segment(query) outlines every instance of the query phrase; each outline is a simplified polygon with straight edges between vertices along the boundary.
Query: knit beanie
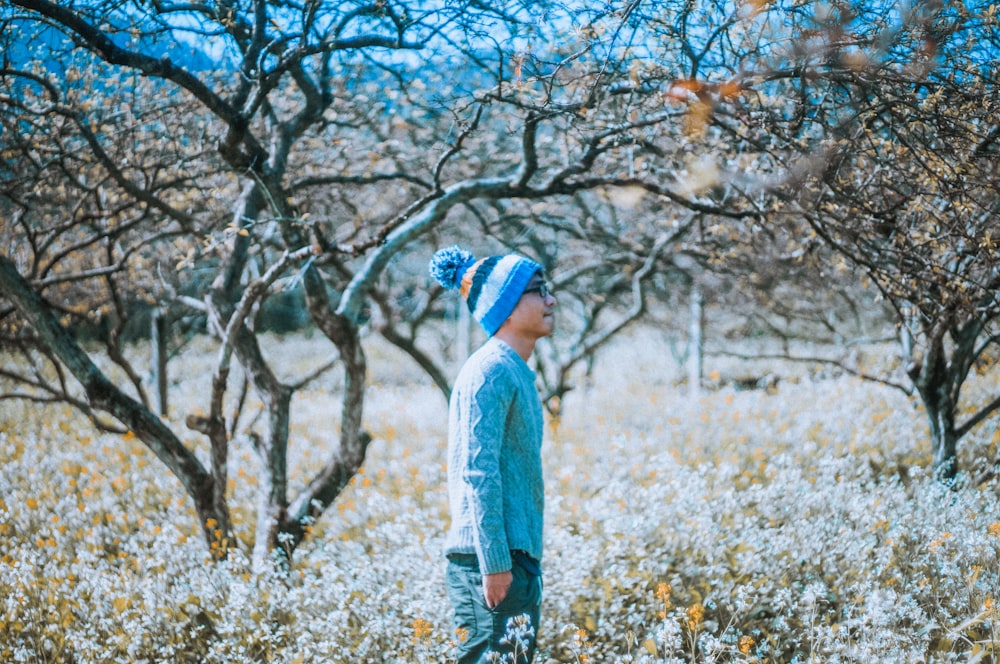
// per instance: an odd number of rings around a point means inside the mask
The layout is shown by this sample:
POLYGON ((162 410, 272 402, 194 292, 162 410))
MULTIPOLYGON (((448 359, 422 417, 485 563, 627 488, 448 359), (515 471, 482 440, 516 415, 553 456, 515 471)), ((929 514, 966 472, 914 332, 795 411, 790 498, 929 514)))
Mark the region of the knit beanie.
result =
POLYGON ((474 318, 481 324, 488 336, 493 336, 514 309, 534 274, 543 270, 542 265, 516 254, 489 257, 477 260, 473 254, 454 245, 437 251, 430 262, 430 275, 447 289, 458 288, 474 318))

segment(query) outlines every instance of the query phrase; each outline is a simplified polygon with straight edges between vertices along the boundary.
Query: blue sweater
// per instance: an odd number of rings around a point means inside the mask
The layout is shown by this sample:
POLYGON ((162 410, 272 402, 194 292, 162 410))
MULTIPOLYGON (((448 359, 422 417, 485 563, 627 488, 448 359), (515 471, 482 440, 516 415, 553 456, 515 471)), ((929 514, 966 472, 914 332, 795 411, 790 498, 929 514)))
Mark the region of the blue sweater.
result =
POLYGON ((467 360, 456 381, 450 401, 448 463, 448 487, 452 522, 445 543, 446 553, 475 554, 484 575, 511 570, 511 550, 522 550, 541 561, 544 501, 541 455, 543 419, 533 371, 515 351, 499 339, 491 338, 467 360))

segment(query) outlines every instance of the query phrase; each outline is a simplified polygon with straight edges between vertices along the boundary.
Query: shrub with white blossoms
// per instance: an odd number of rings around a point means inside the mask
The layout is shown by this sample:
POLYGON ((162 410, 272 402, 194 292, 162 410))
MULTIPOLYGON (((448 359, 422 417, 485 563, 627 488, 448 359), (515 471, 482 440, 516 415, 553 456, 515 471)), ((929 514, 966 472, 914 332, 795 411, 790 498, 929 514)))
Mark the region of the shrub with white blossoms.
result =
MULTIPOLYGON (((1000 653, 1000 502, 997 484, 945 488, 929 477, 930 458, 923 416, 902 394, 847 378, 783 381, 777 391, 736 392, 724 387, 694 401, 661 376, 621 375, 599 365, 593 386, 566 397, 564 420, 551 427, 545 445, 547 512, 543 621, 539 629, 539 662, 755 662, 963 661, 1000 653)), ((287 573, 253 571, 247 558, 254 515, 248 508, 233 512, 239 543, 229 560, 213 562, 181 488, 135 439, 95 434, 86 421, 68 409, 13 405, 0 414, 0 662, 441 662, 453 653, 456 640, 443 581, 442 543, 447 521, 444 460, 446 403, 416 375, 387 375, 372 376, 367 427, 375 437, 363 472, 317 524, 287 573)), ((320 385, 296 404, 289 467, 307 469, 320 462, 336 394, 320 385)), ((233 456, 231 493, 249 498, 255 479, 253 449, 245 442, 233 456)), ((995 455, 999 438, 982 426, 962 443, 963 464, 995 455)), ((185 370, 176 394, 178 417, 183 417, 185 393, 198 394, 200 372, 185 370)), ((310 345, 288 342, 271 348, 300 363, 310 345)), ((528 627, 512 623, 511 640, 528 627)))

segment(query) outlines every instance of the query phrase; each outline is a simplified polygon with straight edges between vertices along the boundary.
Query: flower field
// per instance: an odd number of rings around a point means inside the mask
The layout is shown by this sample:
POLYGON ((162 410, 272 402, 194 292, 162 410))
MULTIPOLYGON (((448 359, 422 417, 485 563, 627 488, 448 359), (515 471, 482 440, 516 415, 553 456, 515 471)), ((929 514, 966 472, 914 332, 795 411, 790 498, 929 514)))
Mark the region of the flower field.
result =
MULTIPOLYGON (((923 412, 899 391, 806 367, 767 367, 782 378, 772 390, 738 391, 729 380, 743 369, 730 361, 709 361, 715 388, 689 398, 667 353, 651 354, 647 337, 622 341, 598 362, 591 380, 566 397, 562 422, 550 422, 545 445, 547 492, 544 622, 540 631, 540 662, 993 662, 1000 656, 1000 484, 945 489, 929 477, 930 452, 923 412)), ((229 561, 212 563, 182 488, 135 438, 100 435, 74 410, 0 401, 0 662, 284 662, 446 662, 454 640, 443 582, 442 542, 447 520, 444 464, 446 402, 409 363, 372 340, 366 426, 375 438, 364 471, 315 526, 311 538, 297 552, 291 575, 253 573, 248 560, 252 534, 256 460, 249 441, 234 440, 230 492, 241 546, 229 561)), ((301 393, 293 408, 291 467, 299 483, 327 455, 336 429, 336 380, 301 393)), ((177 424, 208 395, 210 346, 174 361, 173 420, 177 424)), ((320 340, 274 337, 268 350, 291 376, 330 352, 320 340)), ((995 456, 1000 438, 995 417, 960 442, 963 469, 995 456)), ((996 370, 970 379, 969 396, 984 400, 999 380, 996 370)))

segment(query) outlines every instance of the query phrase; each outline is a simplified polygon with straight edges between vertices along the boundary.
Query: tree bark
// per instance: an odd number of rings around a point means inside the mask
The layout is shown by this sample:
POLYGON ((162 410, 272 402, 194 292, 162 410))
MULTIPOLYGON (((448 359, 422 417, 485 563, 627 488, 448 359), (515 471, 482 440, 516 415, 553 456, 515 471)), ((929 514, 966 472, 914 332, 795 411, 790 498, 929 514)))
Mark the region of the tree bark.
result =
POLYGON ((309 527, 337 497, 359 470, 364 462, 371 438, 362 428, 362 421, 367 370, 365 358, 357 325, 328 311, 319 320, 325 334, 334 341, 340 353, 345 369, 344 390, 340 424, 339 449, 332 454, 327 464, 289 506, 286 519, 280 524, 279 548, 290 558, 291 553, 305 537, 309 527))
POLYGON ((929 423, 933 454, 933 472, 938 479, 949 482, 957 475, 957 442, 967 430, 968 426, 959 428, 956 423, 961 388, 979 352, 976 348, 976 342, 983 328, 981 320, 970 320, 963 325, 945 326, 942 322, 924 331, 928 350, 922 361, 914 361, 907 370, 925 408, 929 423), (945 341, 945 335, 950 335, 953 342, 949 351, 945 341))
POLYGON ((933 471, 936 478, 946 482, 953 480, 957 472, 957 439, 955 427, 955 404, 950 393, 947 377, 948 371, 943 352, 929 354, 924 363, 911 366, 911 377, 924 405, 929 424, 933 456, 933 471))
POLYGON ((688 348, 688 392, 691 397, 696 398, 701 394, 701 383, 703 375, 703 346, 704 300, 701 291, 696 286, 692 288, 690 299, 690 314, 688 348))
POLYGON ((167 333, 166 318, 158 308, 153 313, 151 323, 151 359, 152 383, 155 399, 160 416, 166 416, 168 412, 168 384, 166 334, 167 333))

